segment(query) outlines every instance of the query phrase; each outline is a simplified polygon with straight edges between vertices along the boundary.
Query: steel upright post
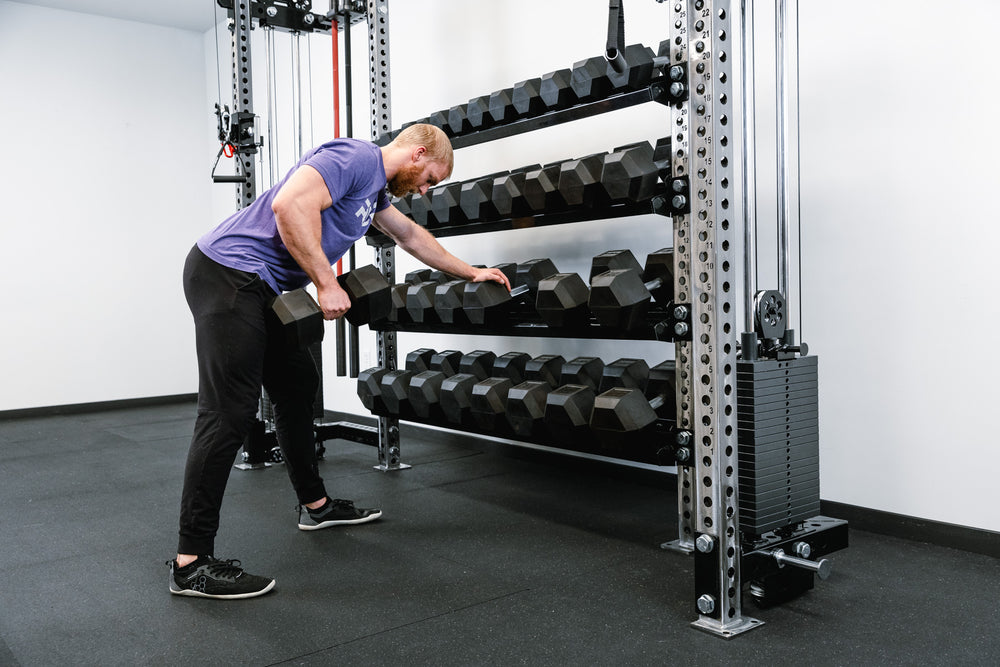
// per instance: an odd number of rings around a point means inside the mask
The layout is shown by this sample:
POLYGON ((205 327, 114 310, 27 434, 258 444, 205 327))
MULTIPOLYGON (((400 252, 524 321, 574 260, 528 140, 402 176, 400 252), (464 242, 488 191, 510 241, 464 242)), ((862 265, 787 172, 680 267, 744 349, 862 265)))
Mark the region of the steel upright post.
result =
MULTIPOLYGON (((389 56, 389 25, 388 0, 369 0, 367 7, 368 41, 369 45, 372 138, 376 139, 392 130, 391 119, 389 56)), ((410 467, 400 461, 400 446, 399 423, 396 417, 379 416, 378 469, 384 471, 404 469, 410 467)), ((377 364, 394 371, 397 363, 396 333, 382 331, 377 333, 377 364)), ((394 251, 393 246, 381 246, 376 249, 375 264, 391 285, 395 282, 394 251)))
MULTIPOLYGON (((233 81, 235 117, 240 129, 239 141, 242 144, 246 138, 256 143, 256 137, 243 137, 245 127, 252 131, 253 123, 252 63, 250 46, 252 21, 251 0, 234 0, 233 51, 233 81)), ((238 183, 237 204, 240 209, 250 205, 256 198, 256 172, 253 154, 240 151, 238 163, 245 182, 238 183)))
POLYGON ((677 302, 692 304, 692 342, 677 343, 676 357, 679 375, 678 426, 690 431, 694 464, 688 491, 690 505, 679 509, 692 512, 695 534, 695 593, 698 615, 693 627, 727 638, 760 625, 758 621, 742 616, 738 508, 736 384, 737 330, 737 284, 739 263, 735 257, 738 204, 735 182, 734 132, 739 131, 737 113, 733 106, 733 63, 738 61, 733 38, 730 0, 698 0, 675 3, 671 20, 672 56, 676 62, 688 62, 689 99, 673 108, 673 174, 690 178, 690 214, 673 217, 677 302))

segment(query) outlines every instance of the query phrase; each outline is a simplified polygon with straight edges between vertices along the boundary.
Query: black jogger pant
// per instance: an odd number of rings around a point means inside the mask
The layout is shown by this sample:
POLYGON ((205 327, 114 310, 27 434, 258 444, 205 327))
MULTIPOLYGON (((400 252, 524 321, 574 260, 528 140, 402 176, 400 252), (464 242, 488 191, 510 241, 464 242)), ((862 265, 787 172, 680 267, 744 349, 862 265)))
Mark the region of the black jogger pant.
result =
POLYGON ((291 480, 300 504, 324 498, 327 494, 316 464, 313 424, 313 405, 320 377, 309 351, 286 349, 277 335, 268 335, 268 311, 276 293, 255 274, 224 267, 208 258, 195 246, 187 256, 183 277, 185 295, 195 322, 199 377, 197 417, 186 466, 181 503, 178 554, 213 555, 223 495, 236 456, 256 418, 262 385, 267 391, 274 410, 276 436, 291 480))

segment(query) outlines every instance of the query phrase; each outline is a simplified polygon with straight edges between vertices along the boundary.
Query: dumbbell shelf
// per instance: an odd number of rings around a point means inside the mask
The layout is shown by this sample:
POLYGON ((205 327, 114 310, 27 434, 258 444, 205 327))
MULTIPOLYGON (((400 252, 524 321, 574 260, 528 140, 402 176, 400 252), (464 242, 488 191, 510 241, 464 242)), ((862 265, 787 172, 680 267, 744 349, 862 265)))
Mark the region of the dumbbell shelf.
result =
MULTIPOLYGON (((479 222, 466 222, 458 224, 429 227, 432 231, 435 237, 447 237, 519 229, 528 229, 540 227, 598 220, 605 220, 651 214, 670 215, 666 185, 650 201, 618 203, 600 207, 581 207, 548 213, 544 212, 526 216, 479 222)), ((366 241, 370 246, 378 248, 392 246, 393 242, 390 238, 373 230, 366 237, 366 241)))
POLYGON ((647 314, 645 325, 632 331, 623 331, 599 325, 593 316, 588 326, 557 328, 538 322, 533 310, 528 308, 512 309, 509 316, 510 324, 492 325, 424 323, 395 323, 386 321, 370 324, 374 331, 385 331, 423 333, 442 333, 462 335, 488 335, 517 337, 628 340, 652 340, 670 342, 684 339, 674 333, 673 303, 662 307, 654 303, 647 314))
MULTIPOLYGON (((637 90, 613 94, 599 100, 581 103, 568 108, 546 112, 540 115, 518 119, 484 129, 456 134, 450 137, 453 150, 472 146, 529 132, 612 112, 650 102, 669 104, 674 101, 669 96, 669 80, 665 77, 658 77, 652 81, 648 87, 637 90)), ((380 136, 374 143, 381 146, 388 144, 399 131, 380 136)), ((426 118, 420 122, 427 122, 426 118)))
POLYGON ((583 119, 655 101, 667 104, 671 102, 667 95, 668 82, 664 77, 651 82, 648 88, 611 95, 603 99, 579 104, 565 109, 547 112, 537 116, 518 119, 511 122, 481 130, 456 135, 450 138, 454 149, 464 148, 537 130, 583 119))
POLYGON ((669 341, 681 340, 674 333, 674 320, 663 313, 650 317, 647 325, 632 331, 619 331, 598 325, 595 321, 585 327, 557 328, 534 322, 519 322, 507 325, 491 326, 468 324, 429 324, 382 322, 371 325, 373 330, 418 333, 441 333, 478 336, 513 336, 533 338, 575 338, 591 340, 648 340, 669 341))

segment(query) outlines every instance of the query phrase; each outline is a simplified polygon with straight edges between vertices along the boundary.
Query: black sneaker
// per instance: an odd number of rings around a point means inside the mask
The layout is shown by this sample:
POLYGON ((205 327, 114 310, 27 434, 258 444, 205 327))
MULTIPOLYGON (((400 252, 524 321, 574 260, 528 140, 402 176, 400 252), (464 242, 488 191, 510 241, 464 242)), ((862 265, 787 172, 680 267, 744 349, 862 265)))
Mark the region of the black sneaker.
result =
POLYGON ((184 567, 178 567, 175 560, 166 561, 170 569, 169 588, 171 594, 219 599, 239 599, 260 596, 270 591, 275 585, 275 580, 246 573, 240 566, 240 560, 219 560, 209 556, 200 556, 197 560, 184 567))
POLYGON ((304 505, 299 505, 299 517, 298 528, 302 530, 315 530, 333 526, 365 523, 379 518, 382 514, 380 509, 363 509, 355 508, 353 501, 348 500, 327 498, 325 504, 314 510, 310 510, 304 505))

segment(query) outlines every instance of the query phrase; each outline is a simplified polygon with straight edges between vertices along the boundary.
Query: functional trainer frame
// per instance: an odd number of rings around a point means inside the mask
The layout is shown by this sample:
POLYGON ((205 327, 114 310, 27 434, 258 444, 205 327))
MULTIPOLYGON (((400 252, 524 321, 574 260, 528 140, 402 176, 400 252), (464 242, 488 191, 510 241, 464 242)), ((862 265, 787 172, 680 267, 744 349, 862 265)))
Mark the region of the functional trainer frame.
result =
MULTIPOLYGON (((805 359, 806 345, 795 345, 794 331, 786 328, 788 310, 782 298, 788 294, 788 187, 791 179, 785 157, 789 110, 785 34, 798 28, 783 0, 776 0, 779 114, 778 163, 781 212, 779 216, 779 281, 782 291, 772 299, 772 313, 783 317, 777 338, 771 339, 755 318, 761 299, 755 293, 755 238, 753 0, 697 0, 672 0, 669 24, 670 64, 682 66, 688 95, 669 102, 673 178, 689 178, 689 188, 681 195, 690 200, 673 206, 672 225, 675 266, 675 304, 690 311, 691 337, 675 338, 677 415, 675 451, 684 448, 688 464, 678 465, 677 488, 679 537, 663 547, 694 554, 697 619, 693 627, 728 639, 763 624, 743 613, 744 589, 762 603, 776 603, 812 588, 814 573, 826 578, 831 564, 816 558, 847 546, 847 522, 816 516, 805 520, 790 510, 784 517, 774 507, 792 497, 791 481, 780 479, 751 497, 756 504, 777 497, 771 506, 753 506, 754 517, 762 517, 749 533, 740 528, 741 509, 740 478, 753 476, 741 454, 741 438, 753 442, 755 422, 745 417, 740 421, 739 384, 772 387, 776 381, 766 374, 803 366, 815 377, 815 359, 805 359), (746 328, 740 336, 737 318, 741 304, 746 315, 746 328), (741 278, 744 292, 742 304, 737 291, 741 278), (743 257, 736 255, 742 241, 743 257)), ((377 142, 392 131, 389 61, 388 0, 368 0, 372 136, 377 142)), ((398 418, 379 415, 379 469, 392 470, 407 467, 401 463, 398 418)), ((394 331, 377 332, 378 366, 396 369, 396 339, 394 331)), ((376 244, 376 262, 390 283, 394 283, 393 247, 376 244)), ((815 389, 811 390, 797 424, 815 421, 815 389)), ((818 509, 818 459, 815 483, 807 488, 806 510, 818 509)), ((802 444, 816 448, 816 441, 787 438, 788 452, 802 444)), ((520 131, 515 128, 492 129, 495 139, 520 131)), ((456 137, 452 144, 459 147, 485 141, 456 137)), ((797 166, 797 144, 791 146, 797 166)))

